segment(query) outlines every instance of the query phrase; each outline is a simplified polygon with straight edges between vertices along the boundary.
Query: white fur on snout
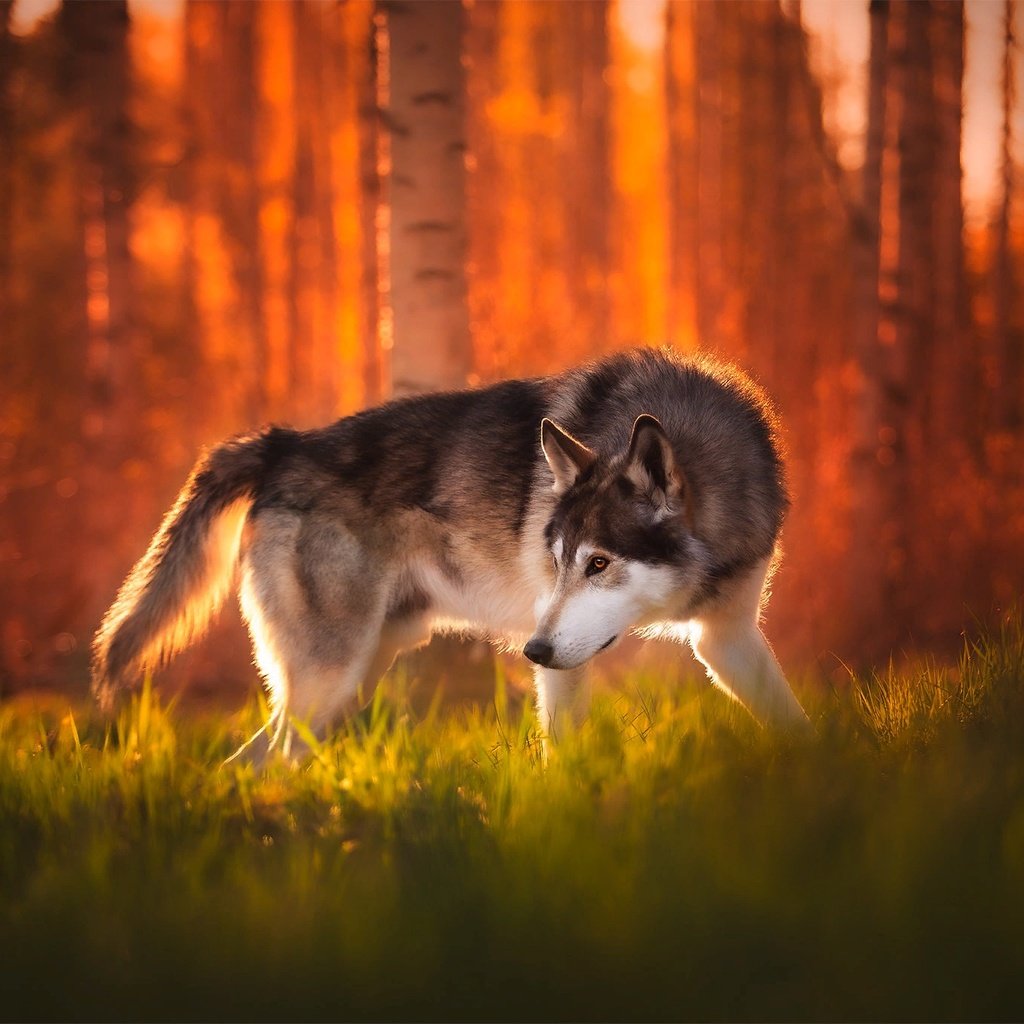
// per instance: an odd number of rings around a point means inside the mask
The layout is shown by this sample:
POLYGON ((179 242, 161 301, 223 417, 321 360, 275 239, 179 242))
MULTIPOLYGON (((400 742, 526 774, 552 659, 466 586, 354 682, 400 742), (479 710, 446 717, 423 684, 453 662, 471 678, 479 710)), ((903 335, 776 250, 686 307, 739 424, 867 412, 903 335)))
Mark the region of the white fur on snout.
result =
POLYGON ((571 581, 563 574, 549 600, 545 598, 535 635, 551 644, 553 649, 552 668, 565 669, 577 667, 595 655, 610 641, 651 616, 667 604, 677 583, 676 573, 669 567, 633 562, 628 565, 626 583, 605 587, 588 579, 582 584, 571 581), (565 593, 572 586, 574 593, 565 593))

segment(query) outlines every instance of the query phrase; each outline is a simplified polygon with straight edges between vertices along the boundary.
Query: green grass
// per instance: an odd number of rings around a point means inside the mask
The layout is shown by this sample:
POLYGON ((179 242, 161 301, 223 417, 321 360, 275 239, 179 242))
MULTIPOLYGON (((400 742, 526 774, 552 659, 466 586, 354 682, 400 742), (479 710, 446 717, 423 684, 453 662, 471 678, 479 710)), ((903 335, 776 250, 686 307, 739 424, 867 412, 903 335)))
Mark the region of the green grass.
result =
POLYGON ((122 1019, 1020 1019, 1024 1011, 1024 626, 1015 619, 1000 634, 967 649, 959 667, 882 673, 818 697, 816 741, 790 745, 760 731, 721 696, 691 684, 676 690, 639 676, 598 702, 593 721, 542 766, 533 719, 498 689, 495 707, 480 711, 436 711, 415 720, 400 700, 380 700, 302 769, 216 769, 251 722, 190 718, 141 693, 113 728, 69 713, 0 710, 0 1015, 9 1018, 122 1019))

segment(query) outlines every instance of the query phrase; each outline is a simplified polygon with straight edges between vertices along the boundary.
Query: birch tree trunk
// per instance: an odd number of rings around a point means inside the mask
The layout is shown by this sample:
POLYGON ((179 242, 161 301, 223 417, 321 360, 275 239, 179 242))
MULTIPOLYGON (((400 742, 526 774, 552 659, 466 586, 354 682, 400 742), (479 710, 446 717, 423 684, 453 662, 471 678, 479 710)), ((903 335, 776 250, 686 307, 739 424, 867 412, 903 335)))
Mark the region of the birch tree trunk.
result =
POLYGON ((465 386, 471 367, 471 343, 467 308, 465 196, 465 78, 461 60, 464 12, 460 0, 436 0, 430 3, 394 2, 387 4, 390 68, 389 128, 391 139, 391 170, 390 283, 395 345, 391 356, 393 391, 397 395, 465 386))

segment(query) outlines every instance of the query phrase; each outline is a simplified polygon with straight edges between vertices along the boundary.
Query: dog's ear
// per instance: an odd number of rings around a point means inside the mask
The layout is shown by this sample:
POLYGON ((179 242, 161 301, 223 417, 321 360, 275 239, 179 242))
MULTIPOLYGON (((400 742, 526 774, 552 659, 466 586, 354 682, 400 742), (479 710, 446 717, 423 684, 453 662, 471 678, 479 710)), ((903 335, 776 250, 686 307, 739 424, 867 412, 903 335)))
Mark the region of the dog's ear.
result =
POLYGON ((581 474, 595 462, 597 457, 593 451, 551 420, 544 417, 541 426, 541 444, 544 456, 554 476, 553 491, 559 495, 565 493, 575 482, 581 474))
POLYGON ((658 419, 648 414, 641 414, 634 422, 626 460, 625 473, 629 480, 651 500, 661 518, 683 512, 690 521, 689 494, 685 477, 676 459, 671 443, 658 419))

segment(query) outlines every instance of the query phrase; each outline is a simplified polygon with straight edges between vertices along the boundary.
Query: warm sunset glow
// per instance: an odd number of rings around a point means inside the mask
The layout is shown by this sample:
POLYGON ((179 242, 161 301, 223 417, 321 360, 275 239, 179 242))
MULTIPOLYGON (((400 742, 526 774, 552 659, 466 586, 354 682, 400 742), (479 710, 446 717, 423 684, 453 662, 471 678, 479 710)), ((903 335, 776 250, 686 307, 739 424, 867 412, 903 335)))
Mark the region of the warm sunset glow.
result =
POLYGON ((1005 5, 967 0, 963 25, 957 4, 889 4, 885 58, 873 64, 867 2, 713 3, 666 0, 474 1, 449 8, 465 19, 460 50, 434 55, 464 71, 464 137, 449 138, 425 180, 438 193, 468 171, 454 215, 411 217, 415 243, 393 238, 392 201, 422 170, 394 163, 396 133, 427 124, 452 98, 425 85, 408 111, 395 110, 393 64, 422 52, 392 53, 389 8, 373 3, 135 0, 90 8, 44 0, 20 0, 10 9, 16 46, 7 76, 14 146, 0 148, 1 298, 7 395, 0 404, 0 523, 16 540, 1 548, 7 593, 21 595, 0 650, 13 679, 40 678, 56 656, 56 635, 71 634, 81 652, 99 604, 202 444, 273 421, 309 427, 389 398, 402 355, 425 352, 423 388, 436 386, 446 360, 471 387, 525 374, 547 374, 628 345, 669 343, 681 351, 711 350, 746 367, 776 398, 785 427, 793 502, 773 608, 783 645, 800 654, 873 642, 895 623, 917 617, 920 637, 940 636, 967 603, 1012 600, 1021 578, 1017 528, 1022 384, 1019 267, 1024 238, 1019 186, 1024 104, 1001 88, 1005 60, 1024 83, 1023 47, 1006 50, 1005 5), (445 338, 395 329, 393 259, 418 247, 420 280, 465 283, 463 333, 445 338), (97 559, 65 610, 55 599, 66 563, 52 537, 70 536, 97 559), (457 240, 452 265, 441 265, 442 238, 457 240), (870 124, 871 68, 882 115, 870 124), (32 496, 42 487, 52 499, 41 514, 32 496))
POLYGON ((616 19, 622 32, 632 46, 653 56, 662 47, 664 40, 664 25, 666 0, 617 0, 616 19))

